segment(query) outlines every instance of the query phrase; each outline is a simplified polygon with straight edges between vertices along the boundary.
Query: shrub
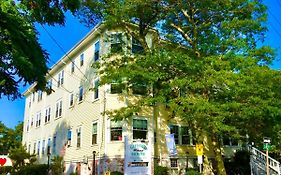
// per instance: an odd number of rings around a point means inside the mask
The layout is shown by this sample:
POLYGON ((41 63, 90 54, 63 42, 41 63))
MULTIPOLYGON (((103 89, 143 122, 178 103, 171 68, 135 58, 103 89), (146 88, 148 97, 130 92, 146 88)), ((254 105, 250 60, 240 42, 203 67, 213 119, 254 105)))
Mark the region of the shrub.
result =
POLYGON ((9 172, 12 172, 13 168, 12 166, 2 166, 4 167, 0 167, 0 175, 4 174, 5 175, 9 172))
POLYGON ((192 169, 188 169, 190 170, 186 170, 188 171, 184 174, 187 175, 200 175, 202 174, 197 171, 192 169))
POLYGON ((168 168, 166 167, 159 166, 155 166, 154 171, 154 175, 168 175, 168 168))
POLYGON ((19 171, 15 173, 12 174, 16 175, 46 175, 47 173, 48 165, 44 164, 35 164, 33 165, 29 165, 20 167, 19 171))
POLYGON ((117 171, 113 171, 115 172, 112 172, 109 174, 114 175, 123 175, 125 174, 117 171))

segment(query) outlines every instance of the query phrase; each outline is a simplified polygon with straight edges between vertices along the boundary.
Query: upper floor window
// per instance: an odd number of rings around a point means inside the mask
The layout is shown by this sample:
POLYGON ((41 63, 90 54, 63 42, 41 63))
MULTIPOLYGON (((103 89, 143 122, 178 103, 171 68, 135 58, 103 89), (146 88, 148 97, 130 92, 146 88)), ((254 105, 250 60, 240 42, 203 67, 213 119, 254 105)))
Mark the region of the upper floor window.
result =
POLYGON ((75 61, 74 59, 71 63, 71 73, 74 73, 75 69, 75 61))
POLYGON ((37 112, 36 117, 36 125, 34 126, 39 127, 41 123, 41 112, 37 112))
POLYGON ((32 100, 34 103, 35 99, 35 92, 33 92, 32 95, 32 100))
POLYGON ((144 49, 139 41, 140 40, 134 39, 136 38, 132 37, 132 53, 143 53, 144 51, 144 49))
POLYGON ((170 133, 173 134, 174 134, 175 144, 186 145, 191 145, 195 144, 192 138, 192 134, 190 129, 186 126, 181 126, 181 127, 177 125, 172 125, 168 126, 170 127, 170 133))
POLYGON ((43 92, 40 90, 38 90, 37 94, 38 92, 38 102, 42 100, 42 96, 43 92))
POLYGON ((56 110, 55 117, 57 118, 61 116, 62 116, 62 100, 60 100, 56 102, 56 110))
POLYGON ((81 127, 80 127, 76 130, 77 134, 77 148, 80 148, 81 146, 81 127))
POLYGON ((34 142, 33 153, 34 155, 36 152, 36 142, 34 142))
POLYGON ((94 61, 98 61, 99 60, 100 50, 100 43, 98 40, 95 44, 94 57, 94 61))
POLYGON ((99 79, 96 79, 94 82, 94 99, 98 99, 99 97, 99 79))
POLYGON ((93 123, 92 126, 92 145, 95 144, 97 144, 97 123, 93 123))
POLYGON ((60 73, 59 71, 58 78, 58 82, 57 80, 58 84, 58 86, 59 88, 62 84, 63 86, 64 80, 64 71, 63 69, 60 73))
POLYGON ((111 53, 115 53, 122 52, 123 48, 122 50, 122 41, 123 43, 122 38, 122 33, 114 33, 112 34, 111 35, 111 53))
POLYGON ((75 94, 71 93, 69 99, 70 97, 69 101, 70 99, 69 103, 70 107, 74 105, 74 95, 75 94))
POLYGON ((110 123, 110 127, 111 141, 122 141, 122 121, 115 121, 111 120, 110 123))
POLYGON ((56 133, 53 137, 53 148, 52 146, 53 150, 52 151, 55 156, 56 152, 56 148, 57 140, 56 133))
POLYGON ((72 132, 72 130, 70 129, 68 129, 67 134, 67 145, 68 147, 71 146, 72 132))
POLYGON ((28 133, 29 130, 29 121, 28 119, 26 129, 28 133))
POLYGON ((80 86, 79 89, 79 102, 83 100, 84 91, 83 86, 80 86))
POLYGON ((31 128, 33 125, 33 117, 32 115, 31 122, 31 128))
POLYGON ((223 140, 223 145, 226 146, 238 146, 238 140, 228 136, 224 136, 222 140, 223 140))
POLYGON ((49 122, 50 121, 51 113, 51 107, 47 107, 45 111, 45 123, 49 122))
POLYGON ((143 95, 147 94, 147 90, 148 92, 146 84, 142 83, 135 83, 131 85, 132 93, 138 95, 143 95))
POLYGON ((83 66, 84 64, 84 54, 83 52, 80 56, 80 66, 83 66))
POLYGON ((31 105, 31 100, 32 102, 31 96, 28 98, 29 100, 28 106, 30 109, 31 105))
POLYGON ((51 90, 52 88, 52 79, 49 79, 47 82, 47 88, 51 90))
POLYGON ((124 89, 125 91, 125 84, 123 83, 111 83, 111 87, 110 92, 112 94, 119 94, 123 92, 124 89))
POLYGON ((133 119, 133 139, 147 139, 147 131, 148 133, 147 124, 147 120, 143 119, 133 119))
POLYGON ((38 156, 40 153, 40 148, 41 144, 40 146, 40 141, 38 141, 38 145, 37 152, 38 156))
POLYGON ((47 154, 50 154, 51 152, 51 138, 48 138, 47 147, 47 154))

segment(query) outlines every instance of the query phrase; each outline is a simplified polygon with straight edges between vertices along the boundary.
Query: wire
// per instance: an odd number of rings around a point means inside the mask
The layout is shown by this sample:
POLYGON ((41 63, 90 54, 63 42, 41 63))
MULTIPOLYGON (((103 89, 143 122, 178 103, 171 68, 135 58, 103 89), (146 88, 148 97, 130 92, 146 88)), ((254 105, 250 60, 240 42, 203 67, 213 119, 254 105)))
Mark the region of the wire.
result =
POLYGON ((60 45, 56 40, 48 31, 42 24, 40 24, 44 30, 47 34, 53 41, 60 49, 65 55, 68 60, 74 64, 74 65, 80 72, 85 78, 86 80, 90 82, 86 76, 81 70, 75 63, 76 62, 72 61, 68 54, 60 45))

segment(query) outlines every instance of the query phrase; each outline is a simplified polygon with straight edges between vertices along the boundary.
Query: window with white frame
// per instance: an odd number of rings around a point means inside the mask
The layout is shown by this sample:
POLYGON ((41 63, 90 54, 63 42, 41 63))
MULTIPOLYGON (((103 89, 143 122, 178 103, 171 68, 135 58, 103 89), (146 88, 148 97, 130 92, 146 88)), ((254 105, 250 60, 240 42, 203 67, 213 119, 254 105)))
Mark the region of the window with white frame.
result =
POLYGON ((148 130, 147 125, 147 120, 145 119, 133 119, 133 139, 147 139, 147 134, 148 130))
POLYGON ((100 50, 100 43, 98 40, 95 44, 95 46, 94 50, 95 48, 94 53, 94 60, 95 62, 99 60, 100 50))
POLYGON ((132 53, 143 53, 144 51, 144 49, 139 41, 140 40, 135 39, 137 38, 132 37, 132 53))
POLYGON ((111 53, 117 53, 122 52, 123 49, 122 48, 123 43, 122 38, 122 33, 115 33, 111 34, 111 53))
POLYGON ((32 100, 34 103, 35 99, 35 92, 33 92, 32 95, 32 100))
POLYGON ((68 147, 71 146, 72 134, 72 130, 70 129, 68 129, 67 134, 67 145, 68 147))
POLYGON ((51 113, 51 107, 47 107, 45 110, 45 123, 49 122, 50 121, 51 113))
POLYGON ((56 110, 55 117, 57 118, 62 116, 62 100, 60 100, 56 102, 56 110))
POLYGON ((31 122, 31 126, 29 127, 32 127, 34 123, 34 120, 32 115, 31 122))
POLYGON ((95 79, 94 82, 94 98, 93 96, 94 100, 99 98, 99 79, 95 79))
POLYGON ((47 82, 47 95, 51 94, 52 92, 52 79, 49 79, 47 82))
POLYGON ((114 82, 110 84, 112 85, 111 86, 110 89, 111 87, 110 92, 112 94, 118 94, 122 93, 126 86, 125 87, 125 83, 114 82))
POLYGON ((55 156, 56 153, 56 149, 57 139, 56 133, 53 137, 53 141, 52 152, 55 156))
POLYGON ((83 52, 80 56, 80 67, 84 65, 84 54, 83 52))
POLYGON ((58 78, 58 82, 57 80, 58 86, 59 88, 62 84, 63 86, 64 80, 64 71, 63 69, 60 73, 59 71, 58 78))
POLYGON ((31 154, 31 144, 29 142, 28 149, 28 153, 31 154))
POLYGON ((39 127, 41 124, 41 112, 37 112, 36 117, 36 125, 34 126, 39 127))
POLYGON ((174 134, 175 144, 184 145, 191 145, 195 144, 193 142, 191 130, 186 126, 170 125, 169 124, 170 129, 170 133, 173 134, 174 134))
POLYGON ((46 154, 45 153, 45 140, 43 140, 42 143, 42 155, 46 154))
POLYGON ((38 141, 38 145, 36 146, 38 146, 37 151, 37 155, 40 155, 40 148, 41 144, 40 146, 40 141, 38 141))
POLYGON ((26 130, 28 133, 29 129, 29 119, 27 122, 26 130))
POLYGON ((122 121, 117 121, 111 120, 110 123, 110 127, 111 141, 122 141, 122 121))
POLYGON ((170 160, 170 164, 171 168, 175 168, 178 167, 178 159, 174 158, 171 158, 170 160))
POLYGON ((48 138, 47 147, 47 154, 50 154, 51 152, 51 138, 48 138))
POLYGON ((97 122, 96 122, 92 124, 92 145, 97 144, 97 122))
POLYGON ((29 104, 28 106, 30 109, 31 105, 32 97, 30 95, 29 98, 29 104))
POLYGON ((34 142, 33 153, 34 154, 36 154, 36 142, 34 142))
POLYGON ((79 89, 79 99, 78 97, 79 101, 80 103, 83 99, 84 91, 83 86, 80 86, 79 89))
POLYGON ((75 94, 71 93, 69 99, 69 103, 70 107, 74 105, 74 95, 75 94))
POLYGON ((71 65, 71 73, 74 73, 75 69, 75 60, 72 60, 71 65))
POLYGON ((40 90, 37 91, 38 97, 38 102, 42 100, 42 98, 43 92, 40 90))
POLYGON ((77 137, 77 146, 76 144, 77 148, 80 148, 81 146, 81 127, 79 127, 79 129, 78 127, 76 131, 77 137))

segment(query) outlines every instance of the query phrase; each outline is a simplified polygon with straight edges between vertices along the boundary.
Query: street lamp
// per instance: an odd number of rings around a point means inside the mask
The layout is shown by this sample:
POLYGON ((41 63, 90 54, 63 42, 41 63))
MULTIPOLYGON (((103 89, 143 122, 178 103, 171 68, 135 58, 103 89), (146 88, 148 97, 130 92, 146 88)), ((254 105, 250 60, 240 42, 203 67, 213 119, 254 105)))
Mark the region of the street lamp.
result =
POLYGON ((93 164, 92 175, 95 175, 95 167, 96 169, 95 164, 95 157, 96 151, 93 151, 93 164))

